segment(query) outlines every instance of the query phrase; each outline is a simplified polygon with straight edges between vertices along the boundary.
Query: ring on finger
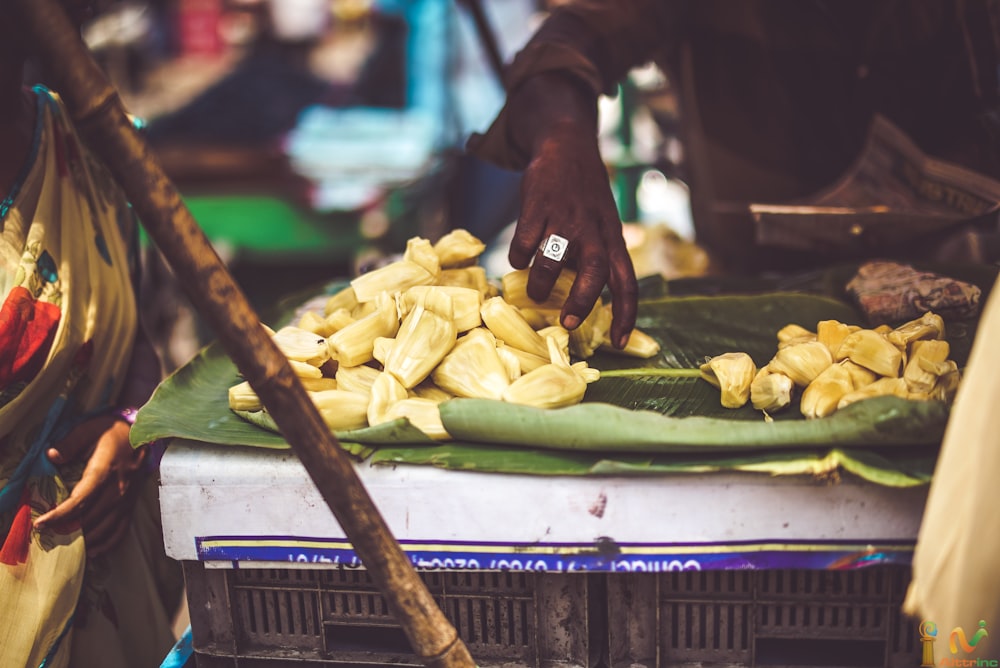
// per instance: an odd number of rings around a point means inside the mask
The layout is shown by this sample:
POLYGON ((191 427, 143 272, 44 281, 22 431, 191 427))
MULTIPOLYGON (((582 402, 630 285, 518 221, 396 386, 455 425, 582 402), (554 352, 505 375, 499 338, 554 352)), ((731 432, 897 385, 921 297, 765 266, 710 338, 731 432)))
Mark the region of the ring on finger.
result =
POLYGON ((556 234, 550 234, 543 243, 540 249, 543 256, 556 262, 561 262, 565 255, 569 242, 566 238, 556 234))

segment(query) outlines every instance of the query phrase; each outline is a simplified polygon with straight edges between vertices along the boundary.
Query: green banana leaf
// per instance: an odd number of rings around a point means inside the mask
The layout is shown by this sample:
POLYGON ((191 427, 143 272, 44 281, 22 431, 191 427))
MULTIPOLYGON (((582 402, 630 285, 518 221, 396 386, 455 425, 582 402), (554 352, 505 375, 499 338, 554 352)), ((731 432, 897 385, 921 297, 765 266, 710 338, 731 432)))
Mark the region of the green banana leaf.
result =
MULTIPOLYGON (((747 351, 759 366, 767 362, 775 351, 775 331, 792 321, 811 329, 823 318, 864 325, 861 315, 836 291, 825 289, 829 274, 817 274, 808 288, 802 280, 790 290, 811 289, 822 294, 778 290, 754 295, 672 296, 671 285, 661 280, 643 280, 637 326, 661 342, 661 354, 643 361, 602 350, 588 361, 603 372, 600 380, 590 385, 582 405, 549 412, 487 400, 457 399, 441 405, 442 419, 453 440, 443 443, 433 442, 404 420, 336 434, 347 451, 376 464, 424 464, 454 469, 556 475, 640 475, 660 473, 736 470, 783 474, 829 475, 840 468, 880 484, 904 486, 928 482, 949 411, 945 405, 885 398, 860 402, 824 420, 804 421, 794 405, 767 422, 749 406, 734 410, 721 407, 717 389, 697 378, 697 367, 708 357, 731 351, 747 351)), ((289 447, 267 414, 239 415, 228 409, 227 389, 241 379, 220 346, 214 343, 163 382, 140 413, 131 434, 135 444, 166 438, 181 438, 218 444, 279 448, 289 447)), ((976 328, 973 321, 948 327, 953 359, 963 366, 976 328)), ((274 323, 288 322, 294 306, 305 301, 298 297, 274 323)))

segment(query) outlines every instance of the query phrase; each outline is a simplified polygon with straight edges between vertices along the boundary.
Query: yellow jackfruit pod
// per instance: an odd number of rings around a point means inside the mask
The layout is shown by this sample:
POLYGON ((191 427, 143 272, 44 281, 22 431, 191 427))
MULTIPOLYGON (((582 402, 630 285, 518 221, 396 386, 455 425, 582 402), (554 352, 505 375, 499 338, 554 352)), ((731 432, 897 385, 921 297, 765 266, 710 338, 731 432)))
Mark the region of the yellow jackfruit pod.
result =
POLYGON ((353 392, 367 396, 371 395, 371 388, 375 380, 381 372, 372 366, 362 365, 349 367, 339 366, 336 372, 335 377, 339 389, 353 392))
POLYGON ((319 367, 330 358, 330 351, 328 347, 326 338, 309 331, 293 326, 288 326, 278 329, 271 337, 281 352, 290 360, 304 362, 319 367))
POLYGON ((947 361, 948 370, 938 375, 937 381, 935 385, 929 393, 932 398, 947 403, 951 403, 954 399, 956 393, 960 382, 960 372, 956 363, 952 360, 947 361))
POLYGON ((433 248, 439 259, 440 266, 444 269, 460 267, 475 263, 486 247, 485 243, 466 230, 460 228, 449 231, 434 243, 433 248))
POLYGON ((890 395, 908 399, 911 398, 910 393, 903 378, 899 377, 882 377, 863 387, 852 391, 844 395, 838 402, 837 406, 838 410, 842 409, 851 404, 864 399, 879 396, 886 396, 890 395))
POLYGON ((773 372, 782 373, 790 377, 797 386, 804 387, 814 380, 819 374, 833 363, 833 357, 826 345, 816 340, 801 343, 778 349, 774 357, 768 364, 773 372))
MULTIPOLYGON (((497 354, 507 372, 508 380, 512 381, 517 379, 523 372, 520 359, 516 353, 506 347, 503 343, 498 341, 496 345, 497 354)), ((522 354, 529 355, 527 352, 522 354)))
POLYGON ((496 337, 508 346, 543 357, 548 357, 548 349, 544 339, 537 333, 523 317, 517 308, 508 302, 502 297, 496 297, 485 300, 481 308, 481 316, 484 324, 496 337))
POLYGON ((506 351, 506 353, 513 356, 518 360, 518 364, 520 371, 520 376, 549 363, 549 359, 532 353, 525 352, 513 347, 507 346, 501 341, 498 341, 498 350, 506 351))
POLYGON ((844 367, 838 364, 834 364, 829 366, 804 388, 800 400, 800 410, 803 416, 809 419, 825 417, 835 412, 842 397, 854 390, 850 374, 844 367))
POLYGON ((540 309, 532 307, 519 307, 521 314, 536 331, 551 326, 560 326, 559 321, 560 311, 553 309, 540 309))
POLYGON ((382 292, 394 293, 403 291, 416 285, 428 285, 433 283, 436 275, 420 264, 411 260, 398 260, 387 265, 380 267, 353 279, 351 283, 358 301, 362 304, 374 300, 382 292))
POLYGON ((481 293, 477 289, 454 286, 447 286, 432 285, 428 286, 415 286, 405 291, 402 297, 407 313, 417 304, 422 302, 429 291, 442 291, 451 298, 453 306, 453 316, 458 332, 464 332, 480 326, 482 322, 480 314, 480 309, 483 301, 481 293))
POLYGON ((533 308, 537 309, 561 311, 568 297, 573 283, 576 277, 576 272, 565 268, 560 272, 548 297, 543 302, 536 302, 527 295, 527 286, 530 269, 526 269, 509 271, 501 277, 501 291, 507 301, 519 308, 533 308))
POLYGON ((300 378, 319 378, 323 375, 322 371, 319 367, 309 363, 289 359, 289 364, 296 375, 300 378))
POLYGON ((421 237, 411 237, 407 242, 403 257, 403 261, 411 261, 421 266, 429 272, 432 276, 436 277, 441 270, 440 261, 438 256, 429 240, 421 237))
POLYGON ((850 333, 843 341, 836 356, 836 360, 848 359, 874 372, 880 376, 891 377, 899 377, 903 360, 902 352, 883 335, 873 330, 861 330, 850 333))
POLYGON ((259 397, 247 381, 244 381, 232 386, 228 390, 228 404, 231 410, 252 411, 262 410, 263 405, 259 397))
POLYGON ((308 391, 314 392, 327 390, 338 389, 338 386, 335 378, 325 377, 326 376, 318 378, 306 378, 300 377, 299 379, 304 388, 308 391))
POLYGON ((873 331, 880 335, 887 336, 891 332, 893 328, 887 324, 883 324, 873 328, 873 329, 869 331, 873 331))
POLYGON ((794 385, 792 379, 781 373, 773 372, 767 365, 760 368, 753 378, 750 387, 750 401, 754 408, 769 413, 776 412, 788 406, 791 402, 794 385))
POLYGON ((340 330, 356 321, 349 310, 343 308, 339 308, 325 317, 327 328, 330 333, 327 338, 340 330))
POLYGON ((342 309, 350 313, 359 303, 352 287, 348 285, 329 297, 324 306, 324 315, 328 316, 334 312, 342 309))
POLYGON ((569 348, 571 353, 581 359, 586 359, 592 356, 602 343, 608 340, 611 321, 611 313, 598 301, 577 328, 569 332, 569 348))
POLYGON ((432 373, 434 383, 455 396, 479 398, 500 399, 510 383, 509 371, 500 358, 494 336, 484 328, 475 328, 459 339, 451 350, 437 366, 432 373))
POLYGON ((452 437, 446 430, 441 420, 438 402, 418 397, 411 397, 399 401, 389 406, 381 416, 382 422, 387 422, 404 417, 414 426, 430 438, 437 440, 448 440, 452 437))
POLYGON ((457 340, 457 328, 453 318, 453 301, 446 292, 429 292, 425 297, 406 317, 402 323, 384 363, 384 371, 392 374, 407 388, 412 388, 425 379, 451 350, 457 340))
POLYGON ((624 348, 620 350, 614 347, 610 341, 605 341, 600 348, 602 351, 639 358, 646 359, 656 356, 660 351, 660 345, 658 341, 648 334, 638 329, 633 329, 630 334, 626 344, 624 348))
POLYGON ((795 340, 814 340, 817 336, 816 332, 811 331, 804 327, 795 323, 789 323, 777 331, 777 342, 783 343, 795 340))
POLYGON ((435 384, 432 380, 428 379, 411 389, 413 396, 439 403, 449 400, 454 397, 454 395, 435 384))
MULTIPOLYGON (((376 310, 376 304, 375 300, 360 303, 350 311, 350 316, 355 320, 359 320, 372 313, 376 310)), ((395 293, 386 293, 390 295, 395 293)))
POLYGON ((581 361, 571 364, 571 368, 588 384, 599 380, 601 375, 599 369, 592 367, 585 361, 581 360, 581 361))
POLYGON ((908 388, 911 392, 930 392, 936 384, 939 376, 949 371, 950 367, 946 363, 951 350, 947 340, 935 339, 917 339, 910 344, 911 353, 904 370, 903 377, 907 384, 908 388))
POLYGON ((480 266, 471 266, 462 268, 442 269, 437 276, 433 284, 443 286, 465 287, 479 291, 484 300, 492 293, 493 289, 487 278, 485 268, 480 266))
POLYGON ((373 382, 367 406, 367 422, 373 426, 385 421, 384 416, 390 406, 409 397, 407 389, 391 374, 383 372, 373 382))
POLYGON ((848 359, 844 359, 836 363, 847 371, 851 379, 852 385, 854 389, 859 389, 875 381, 879 377, 874 372, 848 359))
POLYGON ((910 321, 891 330, 887 335, 888 340, 898 347, 906 349, 913 341, 929 339, 945 339, 945 324, 942 317, 932 312, 926 312, 919 318, 910 321))
POLYGON ((327 339, 332 354, 341 366, 356 366, 364 364, 373 359, 373 355, 375 340, 380 337, 394 337, 399 329, 399 322, 395 300, 387 293, 381 293, 380 297, 374 301, 375 307, 374 311, 335 333, 327 339))
POLYGON ((586 392, 587 383, 571 366, 564 361, 556 343, 551 337, 545 340, 550 350, 550 363, 526 373, 510 384, 503 393, 503 400, 512 403, 543 408, 557 408, 577 404, 582 400, 586 392))
POLYGON ((335 330, 331 327, 329 322, 323 317, 312 311, 305 311, 295 325, 300 328, 317 334, 325 338, 331 335, 335 330))
POLYGON ((367 418, 368 398, 362 395, 338 389, 307 392, 327 427, 332 431, 341 431, 362 428, 368 425, 367 418))
POLYGON ((846 324, 836 320, 824 320, 817 323, 817 340, 823 343, 829 348, 835 359, 840 346, 845 338, 851 333, 851 328, 846 324))
POLYGON ((739 352, 728 352, 711 358, 699 367, 700 377, 721 390, 720 399, 722 406, 729 408, 739 408, 749 400, 751 384, 757 372, 756 366, 752 359, 747 353, 739 352))
POLYGON ((563 354, 564 358, 568 363, 570 359, 572 333, 567 330, 560 325, 551 325, 537 330, 537 333, 544 339, 548 337, 554 338, 558 347, 563 354))

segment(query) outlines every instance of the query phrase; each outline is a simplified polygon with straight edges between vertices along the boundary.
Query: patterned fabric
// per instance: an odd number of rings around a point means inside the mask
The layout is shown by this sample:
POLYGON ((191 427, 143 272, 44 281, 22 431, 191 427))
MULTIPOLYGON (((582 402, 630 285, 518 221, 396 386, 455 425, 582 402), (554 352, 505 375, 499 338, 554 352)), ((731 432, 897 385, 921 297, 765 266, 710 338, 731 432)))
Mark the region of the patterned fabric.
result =
MULTIPOLYGON (((34 146, 17 184, 0 205, 0 386, 0 610, 0 666, 119 665, 102 657, 119 655, 115 630, 120 620, 134 613, 120 609, 109 591, 110 582, 124 580, 140 567, 120 562, 112 579, 109 567, 116 557, 86 560, 83 531, 34 530, 32 521, 65 499, 83 470, 59 474, 46 457, 46 449, 82 420, 115 404, 126 374, 138 322, 132 282, 136 228, 134 218, 117 185, 81 144, 57 95, 41 87, 34 89, 37 111, 34 146), (72 646, 84 647, 88 631, 104 626, 112 631, 107 639, 89 643, 102 654, 84 660, 72 646)), ((171 638, 165 636, 147 649, 165 656, 171 638)), ((151 594, 148 588, 118 582, 136 596, 151 594)), ((138 538, 134 530, 118 552, 125 550, 138 538)), ((127 641, 145 643, 146 637, 127 641)))

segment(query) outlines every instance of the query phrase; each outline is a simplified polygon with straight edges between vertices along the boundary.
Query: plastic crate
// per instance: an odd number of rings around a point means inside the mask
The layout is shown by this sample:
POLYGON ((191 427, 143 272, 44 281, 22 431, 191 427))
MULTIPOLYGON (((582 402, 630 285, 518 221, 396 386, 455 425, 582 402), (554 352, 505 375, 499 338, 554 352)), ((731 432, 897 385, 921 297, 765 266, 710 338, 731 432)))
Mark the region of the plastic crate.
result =
MULTIPOLYGON (((420 575, 480 666, 565 666, 631 668, 662 666, 856 666, 912 667, 921 663, 917 622, 901 614, 900 606, 910 573, 907 567, 874 566, 852 571, 787 570, 609 574, 599 573, 425 572, 420 575)), ((198 562, 184 562, 197 668, 360 665, 421 666, 364 569, 207 569, 198 562)))

